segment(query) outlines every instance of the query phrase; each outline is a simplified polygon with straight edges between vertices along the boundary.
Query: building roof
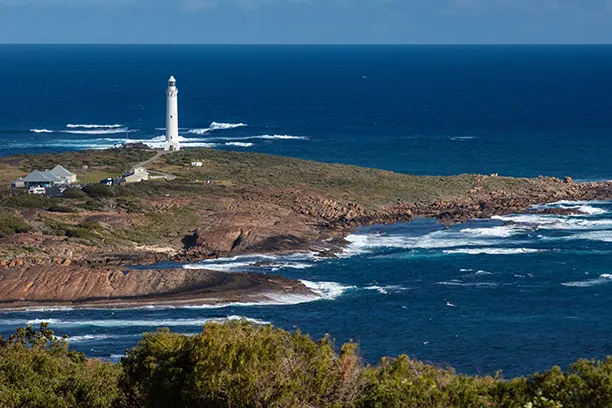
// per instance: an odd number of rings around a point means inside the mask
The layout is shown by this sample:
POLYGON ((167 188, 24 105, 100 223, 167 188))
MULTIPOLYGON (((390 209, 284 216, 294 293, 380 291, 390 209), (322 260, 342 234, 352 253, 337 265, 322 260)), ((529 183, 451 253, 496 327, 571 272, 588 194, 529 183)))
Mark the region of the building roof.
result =
POLYGON ((63 178, 75 176, 77 175, 69 171, 62 166, 58 165, 52 169, 51 172, 58 177, 63 178))
POLYGON ((62 182, 63 180, 63 179, 51 171, 47 170, 41 173, 46 177, 53 182, 62 182))
POLYGON ((33 183, 45 183, 54 182, 56 177, 52 179, 48 177, 44 174, 37 170, 35 170, 29 174, 25 177, 23 179, 24 182, 33 183))

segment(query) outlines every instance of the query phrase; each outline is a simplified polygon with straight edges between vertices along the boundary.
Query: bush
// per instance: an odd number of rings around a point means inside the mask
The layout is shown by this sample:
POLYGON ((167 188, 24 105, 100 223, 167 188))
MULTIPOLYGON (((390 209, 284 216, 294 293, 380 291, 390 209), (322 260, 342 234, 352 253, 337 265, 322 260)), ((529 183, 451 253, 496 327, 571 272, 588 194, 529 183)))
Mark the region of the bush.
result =
POLYGON ((612 406, 612 357, 602 361, 579 360, 564 373, 558 366, 544 373, 508 381, 498 378, 459 376, 451 369, 443 369, 401 356, 395 359, 384 358, 378 366, 363 366, 355 344, 347 343, 337 352, 328 336, 316 342, 299 332, 291 333, 268 326, 254 326, 245 321, 225 324, 207 323, 203 333, 193 336, 171 333, 168 328, 145 334, 140 343, 115 365, 85 358, 83 354, 67 350, 66 342, 55 337, 44 323, 37 332, 30 326, 20 329, 6 341, 0 337, 0 407, 56 407, 153 408, 157 407, 256 408, 270 407, 395 408, 469 408, 473 407, 492 408, 595 408, 612 406))
POLYGON ((53 200, 47 196, 34 194, 29 194, 25 193, 11 197, 7 200, 8 206, 19 209, 31 208, 38 209, 45 209, 49 207, 53 204, 53 200))
POLYGON ((73 199, 80 198, 84 198, 88 196, 85 192, 78 188, 72 187, 68 187, 63 193, 64 197, 73 199))
POLYGON ((121 370, 118 366, 96 360, 87 360, 83 354, 68 350, 66 342, 55 338, 52 331, 47 329, 47 325, 42 323, 38 332, 30 326, 18 329, 16 333, 7 340, 0 339, 0 407, 23 408, 73 407, 109 408, 118 397, 118 379, 121 370))
POLYGON ((190 337, 171 333, 166 329, 153 334, 145 334, 143 339, 122 361, 124 372, 121 383, 122 390, 136 406, 159 407, 179 406, 192 407, 231 407, 235 408, 260 407, 335 407, 352 406, 361 389, 362 367, 353 345, 345 345, 340 356, 335 353, 328 337, 316 343, 301 333, 292 334, 269 326, 257 327, 245 322, 233 322, 228 324, 207 324, 204 333, 190 337))
POLYGON ((8 236, 12 235, 16 233, 21 233, 28 232, 31 228, 29 224, 26 223, 24 219, 6 210, 0 210, 0 236, 8 236))
POLYGON ((82 191, 92 198, 109 197, 114 197, 114 192, 111 186, 104 184, 88 184, 82 188, 82 191))

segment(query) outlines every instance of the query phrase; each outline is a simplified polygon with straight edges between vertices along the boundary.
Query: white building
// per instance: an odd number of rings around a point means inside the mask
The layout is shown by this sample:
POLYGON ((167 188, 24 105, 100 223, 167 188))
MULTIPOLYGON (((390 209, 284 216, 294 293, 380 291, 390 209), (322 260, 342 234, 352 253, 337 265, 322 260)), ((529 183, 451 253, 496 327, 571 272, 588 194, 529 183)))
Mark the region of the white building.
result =
POLYGON ((51 170, 40 171, 35 170, 26 176, 12 182, 13 187, 24 188, 22 187, 41 186, 68 185, 77 183, 77 175, 67 170, 62 165, 57 165, 51 170))
POLYGON ((149 179, 149 174, 147 170, 143 167, 136 167, 131 170, 123 176, 123 181, 126 183, 133 183, 138 182, 145 181, 149 179))
POLYGON ((168 87, 166 92, 167 100, 166 125, 166 140, 164 150, 180 150, 180 146, 178 128, 179 130, 178 119, 178 91, 175 78, 171 76, 168 82, 168 87))

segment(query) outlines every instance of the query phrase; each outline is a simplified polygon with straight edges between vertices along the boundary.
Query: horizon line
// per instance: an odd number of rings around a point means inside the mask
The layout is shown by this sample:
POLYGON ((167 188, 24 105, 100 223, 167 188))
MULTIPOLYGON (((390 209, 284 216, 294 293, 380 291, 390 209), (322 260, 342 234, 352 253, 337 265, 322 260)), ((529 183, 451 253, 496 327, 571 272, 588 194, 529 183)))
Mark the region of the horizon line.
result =
POLYGON ((417 47, 424 46, 610 46, 612 43, 533 43, 173 43, 147 43, 143 42, 125 43, 101 42, 5 42, 0 42, 0 46, 7 45, 101 45, 132 46, 136 45, 143 46, 169 46, 173 45, 178 46, 413 46, 417 47))

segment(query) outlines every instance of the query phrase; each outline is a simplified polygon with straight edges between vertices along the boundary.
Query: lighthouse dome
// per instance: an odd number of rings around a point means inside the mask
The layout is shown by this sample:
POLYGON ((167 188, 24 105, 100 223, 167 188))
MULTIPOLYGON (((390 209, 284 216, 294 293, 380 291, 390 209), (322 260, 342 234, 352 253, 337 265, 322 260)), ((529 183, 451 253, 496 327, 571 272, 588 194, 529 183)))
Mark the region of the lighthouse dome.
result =
POLYGON ((173 75, 169 79, 169 86, 176 86, 176 80, 173 75))

